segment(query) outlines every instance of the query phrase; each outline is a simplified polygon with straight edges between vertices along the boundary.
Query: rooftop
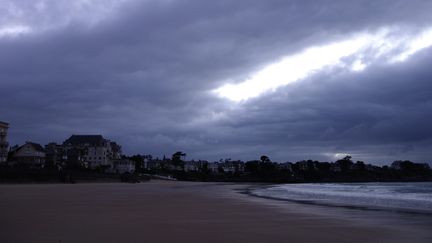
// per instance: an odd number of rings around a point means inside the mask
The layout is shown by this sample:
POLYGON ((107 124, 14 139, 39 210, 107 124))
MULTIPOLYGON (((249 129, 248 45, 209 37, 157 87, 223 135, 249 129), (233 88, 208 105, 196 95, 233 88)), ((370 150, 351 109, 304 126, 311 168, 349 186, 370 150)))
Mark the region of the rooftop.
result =
POLYGON ((103 137, 102 135, 73 135, 65 141, 64 142, 63 144, 65 145, 69 144, 74 145, 81 145, 85 144, 96 145, 96 146, 101 145, 106 141, 103 137))
POLYGON ((40 144, 27 141, 26 143, 18 148, 19 149, 28 144, 29 144, 37 151, 41 152, 45 152, 45 149, 40 144))

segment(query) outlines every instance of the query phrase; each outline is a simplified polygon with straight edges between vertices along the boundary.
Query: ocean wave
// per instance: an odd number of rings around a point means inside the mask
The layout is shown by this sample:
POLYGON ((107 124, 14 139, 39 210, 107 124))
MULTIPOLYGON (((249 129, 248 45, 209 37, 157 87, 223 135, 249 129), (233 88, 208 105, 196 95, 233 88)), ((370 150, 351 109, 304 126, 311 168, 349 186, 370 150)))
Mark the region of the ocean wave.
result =
POLYGON ((327 205, 338 206, 358 207, 374 209, 381 209, 428 212, 432 214, 432 183, 428 182, 422 183, 334 183, 312 184, 287 184, 254 189, 250 192, 252 195, 276 199, 327 205))

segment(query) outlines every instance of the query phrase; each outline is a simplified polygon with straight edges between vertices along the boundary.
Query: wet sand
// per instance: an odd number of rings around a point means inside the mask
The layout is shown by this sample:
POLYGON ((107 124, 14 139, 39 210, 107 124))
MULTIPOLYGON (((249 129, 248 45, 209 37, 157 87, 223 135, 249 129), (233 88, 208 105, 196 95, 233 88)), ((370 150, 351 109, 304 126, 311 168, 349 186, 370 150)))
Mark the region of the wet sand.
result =
POLYGON ((0 243, 13 242, 151 242, 351 242, 432 242, 432 233, 391 226, 379 226, 345 218, 329 217, 304 211, 298 212, 292 205, 286 207, 261 199, 237 193, 233 189, 242 189, 244 185, 158 181, 152 181, 139 184, 82 184, 66 185, 58 184, 36 185, 0 185, 0 243))

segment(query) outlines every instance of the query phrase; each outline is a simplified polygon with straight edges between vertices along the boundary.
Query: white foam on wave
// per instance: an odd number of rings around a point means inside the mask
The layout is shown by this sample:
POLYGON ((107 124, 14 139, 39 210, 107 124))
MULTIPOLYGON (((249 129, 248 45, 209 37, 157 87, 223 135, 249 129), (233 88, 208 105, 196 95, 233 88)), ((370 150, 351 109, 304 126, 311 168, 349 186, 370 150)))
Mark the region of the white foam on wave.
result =
POLYGON ((381 208, 404 209, 411 210, 432 211, 432 183, 340 183, 333 183, 329 184, 288 184, 255 190, 251 193, 258 196, 281 199, 312 202, 317 203, 346 206, 356 206, 376 208, 377 207, 381 208))

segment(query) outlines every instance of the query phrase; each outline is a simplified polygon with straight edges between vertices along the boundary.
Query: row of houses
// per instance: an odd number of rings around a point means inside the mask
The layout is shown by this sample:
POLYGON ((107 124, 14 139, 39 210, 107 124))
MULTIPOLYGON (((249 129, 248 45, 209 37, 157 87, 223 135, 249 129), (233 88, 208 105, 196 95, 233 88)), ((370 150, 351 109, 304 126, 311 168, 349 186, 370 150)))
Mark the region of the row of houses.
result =
MULTIPOLYGON (((239 173, 241 174, 247 172, 246 167, 248 163, 260 163, 263 162, 258 160, 245 162, 240 160, 235 161, 229 160, 222 160, 218 162, 210 162, 201 160, 197 161, 184 161, 181 166, 177 165, 173 165, 169 159, 155 160, 151 159, 151 156, 143 156, 143 160, 142 169, 147 170, 162 170, 164 169, 169 170, 191 172, 200 172, 207 171, 215 174, 232 173, 239 173)), ((358 162, 354 163, 351 161, 346 161, 346 164, 340 161, 332 162, 323 162, 308 160, 304 160, 293 163, 289 162, 280 163, 268 161, 275 170, 284 170, 292 173, 294 171, 323 171, 339 173, 349 171, 357 171, 361 170, 366 171, 377 171, 381 169, 381 167, 362 163, 364 162, 358 162)), ((401 169, 394 166, 398 163, 394 162, 391 167, 395 169, 401 169)), ((426 168, 430 167, 426 164, 420 164, 426 168)))
POLYGON ((195 161, 196 160, 187 161, 183 161, 181 165, 174 165, 171 160, 167 159, 163 159, 161 160, 157 159, 153 159, 143 155, 142 170, 162 170, 164 169, 174 171, 197 172, 208 171, 216 174, 219 173, 243 173, 245 168, 245 163, 242 161, 229 161, 213 162, 209 162, 205 160, 201 160, 195 161))
POLYGON ((44 167, 49 166, 61 168, 78 166, 93 169, 100 168, 108 172, 118 173, 131 172, 135 172, 135 162, 122 158, 122 153, 121 146, 115 142, 104 138, 102 135, 73 135, 60 144, 54 143, 50 143, 45 146, 29 141, 20 146, 16 145, 9 149, 9 144, 7 141, 7 131, 9 124, 4 122, 0 122, 0 163, 6 163, 13 166, 40 167, 44 167))
MULTIPOLYGON (((115 142, 107 139, 100 135, 73 135, 60 144, 54 143, 50 143, 44 146, 29 141, 20 146, 17 145, 9 149, 9 144, 7 139, 9 124, 5 122, 0 122, 0 164, 5 163, 13 165, 22 165, 34 167, 57 166, 76 166, 94 169, 100 168, 107 172, 121 173, 128 172, 134 172, 136 166, 134 161, 126 159, 122 154, 121 146, 115 142)), ((235 161, 228 159, 217 162, 210 162, 201 160, 197 161, 182 161, 181 165, 174 163, 168 159, 154 159, 149 155, 145 155, 141 158, 143 162, 140 167, 144 170, 173 170, 191 172, 197 172, 208 171, 215 174, 228 173, 244 173, 246 168, 247 163, 239 160, 235 161)), ((356 170, 377 171, 381 169, 380 167, 364 163, 360 161, 353 163, 350 156, 332 163, 328 162, 321 162, 309 160, 300 161, 295 163, 288 162, 282 163, 271 163, 274 169, 291 171, 319 171, 342 172, 356 170)), ((389 167, 396 170, 402 170, 408 161, 396 161, 389 167)), ((428 164, 417 164, 424 169, 430 169, 428 164)), ((249 162, 258 163, 261 161, 250 161, 249 162)), ((262 160, 261 162, 271 162, 262 160)))
MULTIPOLYGON (((159 170, 163 169, 190 172, 197 172, 208 171, 215 174, 230 173, 244 173, 247 162, 239 160, 234 161, 229 159, 225 160, 221 160, 218 162, 210 162, 203 160, 193 161, 184 161, 181 166, 176 166, 172 164, 170 159, 152 159, 152 157, 147 155, 142 156, 143 161, 142 165, 142 169, 147 170, 159 170)), ((280 163, 276 162, 271 162, 275 169, 282 170, 286 170, 291 172, 295 169, 299 171, 304 171, 319 170, 318 165, 323 164, 317 161, 307 160, 309 161, 300 161, 295 163, 289 162, 280 163)), ((336 163, 327 163, 329 166, 328 170, 335 172, 341 172, 341 168, 340 164, 336 163)), ((247 161, 252 162, 258 163, 262 162, 257 160, 255 161, 247 161)), ((368 168, 372 165, 367 165, 367 169, 373 170, 373 168, 368 168)))

